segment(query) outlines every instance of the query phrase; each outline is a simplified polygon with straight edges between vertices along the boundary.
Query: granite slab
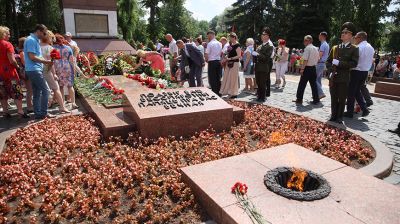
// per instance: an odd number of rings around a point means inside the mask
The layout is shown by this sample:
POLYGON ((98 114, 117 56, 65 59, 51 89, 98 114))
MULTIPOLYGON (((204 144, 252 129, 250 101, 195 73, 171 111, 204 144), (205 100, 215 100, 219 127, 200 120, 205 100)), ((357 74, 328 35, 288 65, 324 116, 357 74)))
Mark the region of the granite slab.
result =
POLYGON ((323 156, 310 150, 294 144, 289 144, 210 162, 187 167, 181 169, 182 179, 192 190, 198 200, 206 210, 209 215, 218 223, 224 224, 237 223, 253 223, 238 205, 234 196, 230 191, 231 186, 238 181, 245 183, 249 186, 248 195, 252 201, 266 219, 273 224, 319 223, 386 223, 391 224, 399 223, 400 217, 400 189, 377 178, 368 176, 357 170, 323 156), (324 176, 331 185, 331 194, 324 199, 310 202, 304 202, 287 199, 268 190, 263 183, 263 178, 267 171, 280 166, 293 166, 311 170, 324 176))

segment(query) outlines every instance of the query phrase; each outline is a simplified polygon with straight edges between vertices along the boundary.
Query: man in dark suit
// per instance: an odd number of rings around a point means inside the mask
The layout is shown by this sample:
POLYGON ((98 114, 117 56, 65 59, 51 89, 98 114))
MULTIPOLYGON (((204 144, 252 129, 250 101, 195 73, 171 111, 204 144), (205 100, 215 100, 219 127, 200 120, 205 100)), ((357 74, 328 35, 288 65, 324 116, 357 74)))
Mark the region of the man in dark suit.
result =
POLYGON ((271 58, 273 51, 273 46, 269 43, 271 32, 269 28, 265 28, 261 36, 262 41, 262 45, 259 46, 255 52, 253 52, 253 56, 256 56, 257 58, 255 66, 255 71, 256 81, 258 86, 257 93, 257 102, 265 102, 265 98, 270 95, 270 87, 271 83, 270 78, 270 74, 272 65, 271 62, 271 58))
POLYGON ((181 56, 181 66, 180 64, 181 71, 184 71, 190 69, 189 74, 189 86, 192 87, 199 87, 203 86, 202 81, 202 68, 205 64, 204 58, 200 50, 194 45, 190 43, 189 44, 185 44, 182 40, 178 40, 177 43, 178 48, 182 50, 183 54, 181 56), (197 81, 197 86, 196 84, 197 81))

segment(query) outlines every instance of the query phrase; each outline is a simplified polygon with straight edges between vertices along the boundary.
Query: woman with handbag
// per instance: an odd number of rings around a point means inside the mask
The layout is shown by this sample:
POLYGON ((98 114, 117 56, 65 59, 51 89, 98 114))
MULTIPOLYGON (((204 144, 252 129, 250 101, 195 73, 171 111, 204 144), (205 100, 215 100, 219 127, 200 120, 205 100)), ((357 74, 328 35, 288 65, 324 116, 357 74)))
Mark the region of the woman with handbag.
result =
POLYGON ((221 85, 220 93, 222 96, 227 95, 231 98, 236 98, 238 94, 239 86, 238 80, 239 74, 239 68, 241 53, 241 49, 239 44, 237 40, 237 36, 236 34, 232 32, 229 36, 230 41, 230 45, 227 50, 227 55, 224 60, 226 63, 226 67, 225 67, 223 79, 221 85))
POLYGON ((243 75, 245 79, 245 87, 243 91, 244 92, 250 93, 254 93, 254 87, 255 79, 254 66, 252 53, 254 52, 254 41, 251 37, 246 40, 246 45, 247 47, 245 51, 243 56, 244 60, 243 71, 243 75))
POLYGON ((0 97, 1 105, 3 108, 3 116, 7 118, 12 118, 8 110, 8 99, 13 98, 17 107, 19 116, 22 118, 30 118, 23 110, 22 105, 23 94, 21 86, 21 81, 17 72, 20 68, 15 58, 14 52, 15 53, 13 45, 9 42, 10 36, 10 32, 9 28, 0 25, 0 97))

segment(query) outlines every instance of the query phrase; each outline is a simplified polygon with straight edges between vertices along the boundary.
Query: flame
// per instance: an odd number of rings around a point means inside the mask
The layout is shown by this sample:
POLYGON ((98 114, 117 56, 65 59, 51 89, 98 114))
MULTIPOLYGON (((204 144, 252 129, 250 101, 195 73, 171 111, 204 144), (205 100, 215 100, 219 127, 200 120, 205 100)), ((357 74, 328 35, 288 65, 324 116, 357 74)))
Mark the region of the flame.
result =
POLYGON ((294 168, 293 173, 290 179, 287 183, 287 188, 294 190, 296 190, 302 192, 304 191, 304 181, 307 176, 308 175, 306 171, 299 169, 295 169, 294 168))
POLYGON ((280 145, 285 143, 286 142, 285 135, 281 132, 272 132, 270 136, 269 142, 270 141, 272 144, 276 144, 280 145))

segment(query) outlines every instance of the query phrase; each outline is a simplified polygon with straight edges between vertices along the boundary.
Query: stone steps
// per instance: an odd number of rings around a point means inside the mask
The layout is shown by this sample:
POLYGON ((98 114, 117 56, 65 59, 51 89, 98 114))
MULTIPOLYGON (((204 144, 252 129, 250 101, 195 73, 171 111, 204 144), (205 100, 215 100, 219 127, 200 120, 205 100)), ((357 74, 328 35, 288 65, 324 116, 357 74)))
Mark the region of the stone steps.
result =
POLYGON ((400 83, 388 82, 378 81, 376 84, 375 88, 375 92, 374 94, 370 94, 376 97, 383 98, 387 99, 400 101, 400 83))
POLYGON ((371 96, 375 97, 380 98, 391 100, 400 101, 400 97, 398 96, 389 95, 385 94, 375 93, 371 93, 370 92, 371 96))

